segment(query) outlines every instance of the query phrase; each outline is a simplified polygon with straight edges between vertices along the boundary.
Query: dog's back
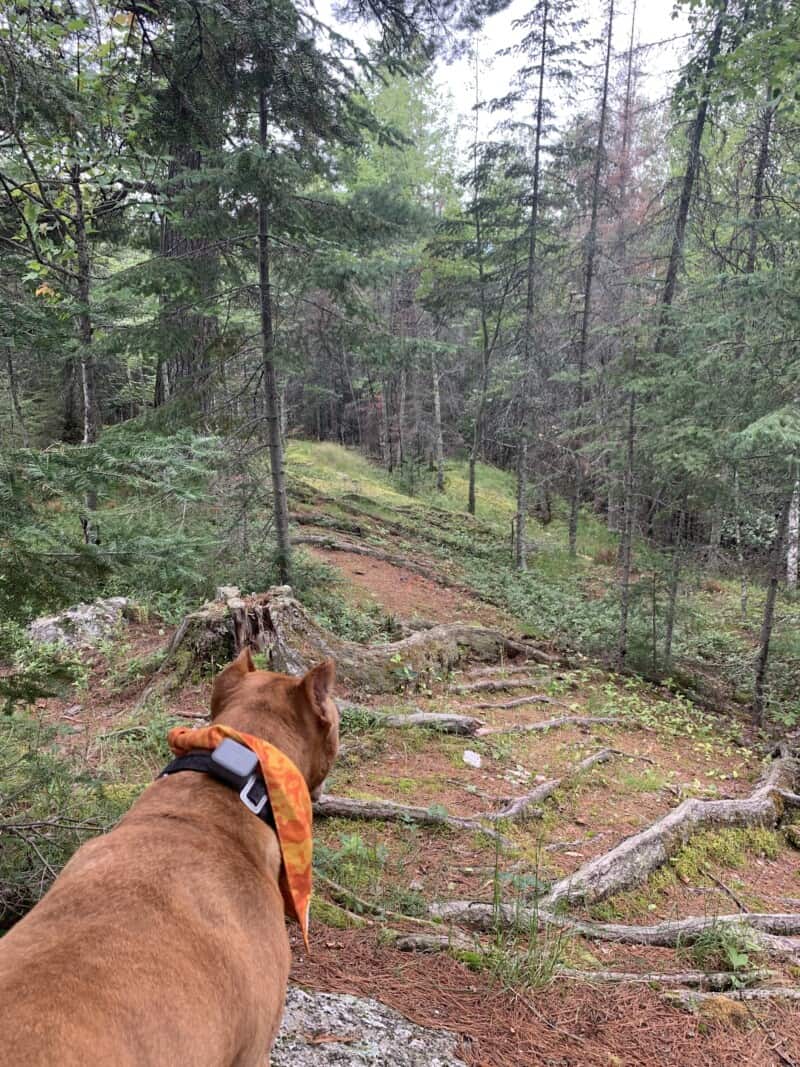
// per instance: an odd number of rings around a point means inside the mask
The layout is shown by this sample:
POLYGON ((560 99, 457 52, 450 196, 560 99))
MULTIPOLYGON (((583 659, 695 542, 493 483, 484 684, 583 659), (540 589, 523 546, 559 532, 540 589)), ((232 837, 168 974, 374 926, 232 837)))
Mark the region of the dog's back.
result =
MULTIPOLYGON (((262 1067, 280 1022, 291 960, 278 880, 282 857, 275 832, 244 806, 236 793, 204 774, 182 773, 159 779, 148 788, 114 830, 85 844, 72 858, 43 900, 0 941, 0 1065, 15 1067, 151 1067, 180 1064, 202 1067, 262 1067)), ((338 748, 338 713, 330 697, 334 668, 327 662, 301 679, 255 671, 248 653, 243 653, 216 680, 211 705, 216 720, 267 738, 294 760, 311 789, 321 785, 338 748)))

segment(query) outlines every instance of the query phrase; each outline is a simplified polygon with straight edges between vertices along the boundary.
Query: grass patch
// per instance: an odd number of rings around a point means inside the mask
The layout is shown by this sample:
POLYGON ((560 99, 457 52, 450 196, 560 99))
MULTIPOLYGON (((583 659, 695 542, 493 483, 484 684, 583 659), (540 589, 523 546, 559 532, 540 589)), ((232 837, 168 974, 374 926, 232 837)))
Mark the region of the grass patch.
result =
POLYGON ((755 933, 745 926, 734 924, 713 923, 690 944, 686 945, 679 944, 677 950, 678 958, 686 960, 699 969, 709 972, 726 971, 736 974, 743 973, 755 965, 763 961, 764 956, 755 933))

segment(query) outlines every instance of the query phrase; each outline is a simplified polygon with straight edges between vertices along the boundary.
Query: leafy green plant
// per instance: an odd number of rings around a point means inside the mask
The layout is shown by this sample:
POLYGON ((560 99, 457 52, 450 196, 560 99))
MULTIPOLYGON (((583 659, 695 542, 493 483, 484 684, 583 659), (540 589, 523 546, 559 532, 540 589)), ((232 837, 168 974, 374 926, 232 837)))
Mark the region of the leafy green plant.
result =
POLYGON ((499 866, 499 854, 496 853, 493 880, 493 903, 494 917, 490 939, 480 947, 479 965, 491 974, 507 989, 541 989, 550 984, 564 960, 569 940, 568 934, 561 928, 539 923, 538 897, 546 888, 546 882, 540 875, 540 850, 538 846, 535 853, 532 873, 523 876, 503 874, 499 866), (504 900, 509 887, 511 891, 511 901, 504 900), (512 921, 508 921, 509 909, 512 921))
POLYGON ((74 688, 83 689, 88 682, 89 668, 78 652, 61 644, 39 644, 31 641, 22 626, 10 620, 0 623, 0 664, 7 663, 10 669, 0 677, 0 706, 9 715, 16 706, 31 706, 38 699, 61 695, 74 688))
POLYGON ((373 888, 378 885, 389 855, 388 850, 384 845, 366 843, 359 833, 348 833, 339 835, 339 849, 332 848, 321 843, 315 844, 315 865, 322 874, 349 890, 356 892, 367 887, 373 888))
POLYGON ((715 922, 705 929, 689 944, 678 945, 678 955, 704 971, 730 971, 744 978, 748 969, 757 964, 763 957, 763 951, 754 932, 743 925, 722 923, 715 922))
POLYGON ((17 714, 0 718, 0 892, 0 929, 9 927, 37 902, 74 851, 84 840, 110 827, 127 807, 130 800, 86 769, 83 761, 73 757, 60 745, 59 731, 27 715, 17 714))

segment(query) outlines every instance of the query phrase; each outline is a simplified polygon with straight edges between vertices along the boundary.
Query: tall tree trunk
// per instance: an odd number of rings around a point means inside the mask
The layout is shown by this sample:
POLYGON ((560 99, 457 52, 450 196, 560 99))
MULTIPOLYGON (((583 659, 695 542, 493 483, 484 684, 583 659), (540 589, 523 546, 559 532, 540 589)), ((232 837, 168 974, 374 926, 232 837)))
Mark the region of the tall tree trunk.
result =
POLYGON ((525 571, 527 564, 526 526, 527 512, 527 482, 528 460, 528 444, 527 435, 523 435, 517 453, 517 469, 516 473, 517 493, 517 508, 515 520, 515 532, 514 549, 516 568, 521 571, 525 571))
POLYGON ((671 665, 674 630, 677 614, 677 608, 684 539, 685 515, 685 508, 679 513, 678 528, 672 558, 670 577, 664 647, 664 659, 663 668, 665 672, 669 671, 671 665))
POLYGON ((740 604, 743 624, 746 623, 748 598, 747 575, 744 564, 744 557, 742 541, 742 525, 739 502, 739 479, 738 470, 734 470, 734 509, 736 517, 735 530, 735 538, 737 562, 740 576, 740 604))
POLYGON ((620 571, 619 586, 620 619, 618 639, 617 658, 620 669, 625 668, 628 650, 629 629, 630 587, 632 555, 634 502, 633 497, 636 422, 635 417, 635 394, 630 393, 628 401, 628 424, 626 442, 626 455, 623 498, 622 531, 620 541, 619 566, 620 571))
POLYGON ((541 150, 544 118, 544 89, 546 70, 549 14, 550 10, 549 0, 544 0, 538 74, 538 94, 534 141, 532 197, 530 211, 526 288, 526 307, 524 325, 524 344, 520 442, 518 446, 517 473, 517 500, 515 565, 518 570, 523 571, 527 568, 526 550, 527 486, 529 447, 531 432, 532 407, 531 402, 535 285, 537 269, 537 250, 540 195, 541 150))
POLYGON ((720 0, 711 39, 707 51, 699 104, 692 124, 689 149, 676 216, 671 249, 660 304, 660 311, 655 348, 656 351, 664 351, 667 343, 669 328, 669 317, 675 294, 678 275, 684 252, 686 230, 694 187, 700 168, 702 139, 708 114, 711 75, 720 53, 723 28, 727 11, 728 0, 720 0))
POLYGON ((434 446, 437 477, 436 478, 436 487, 439 492, 443 492, 445 487, 444 478, 444 453, 440 390, 440 375, 435 353, 431 353, 431 357, 434 415, 434 446))
POLYGON ((792 593, 796 593, 798 580, 798 549, 800 529, 800 481, 796 481, 791 499, 788 521, 787 566, 787 588, 792 593))
POLYGON ((758 655, 757 654, 752 711, 752 725, 758 730, 763 724, 766 700, 766 683, 769 652, 774 623, 774 614, 780 575, 782 569, 788 519, 791 506, 791 499, 787 499, 783 505, 778 523, 776 541, 773 547, 772 559, 762 622, 758 655))
MULTIPOLYGON (((627 397, 627 419, 625 443, 625 460, 623 480, 621 535, 619 545, 619 597, 620 617, 617 650, 617 659, 620 669, 625 667, 628 653, 629 633, 630 587, 634 522, 634 491, 636 424, 636 393, 629 391, 627 397)), ((630 171, 630 151, 633 87, 633 61, 637 6, 634 0, 631 18, 627 66, 625 101, 622 123, 622 140, 620 166, 620 207, 618 240, 620 273, 624 284, 627 256, 626 214, 628 182, 630 171)), ((632 350, 631 373, 635 368, 635 350, 632 350)))
POLYGON ((480 101, 478 56, 476 52, 475 73, 475 122, 473 142, 473 215, 477 255, 481 333, 480 365, 478 406, 473 422, 473 437, 469 460, 468 513, 475 516, 476 506, 475 476, 477 460, 482 446, 484 417, 488 386, 491 352, 486 301, 486 275, 484 258, 479 183, 479 165, 478 161, 480 101))
MULTIPOLYGON (((277 549, 277 565, 281 583, 289 583, 291 570, 291 554, 288 507, 285 479, 284 454, 281 437, 280 410, 274 360, 274 334, 270 272, 269 231, 269 206, 266 193, 262 191, 259 198, 258 219, 259 227, 258 246, 260 310, 265 411, 267 423, 277 549)), ((268 141, 267 94, 262 89, 259 93, 259 122, 261 151, 266 159, 268 141)))
POLYGON ((27 449, 30 447, 30 440, 20 401, 15 370, 13 363, 12 350, 10 344, 7 350, 7 367, 9 383, 9 388, 11 399, 13 412, 19 425, 20 435, 23 447, 27 449))
POLYGON ((407 393, 407 375, 405 367, 401 367, 399 384, 397 436, 398 448, 398 467, 402 468, 404 462, 406 449, 405 444, 405 424, 407 393))
POLYGON ((390 426, 388 408, 388 388, 385 379, 381 384, 380 406, 379 419, 379 440, 382 463, 385 469, 391 471, 392 467, 391 445, 390 438, 390 426))
MULTIPOLYGON (((90 302, 91 296, 91 258, 88 237, 88 221, 86 217, 82 191, 80 166, 76 163, 71 172, 71 184, 75 208, 74 221, 77 265, 77 292, 78 308, 77 321, 80 350, 78 361, 82 407, 82 445, 92 445, 97 439, 98 423, 95 387, 95 368, 92 348, 93 338, 93 327, 90 302)), ((99 533, 93 516, 97 509, 97 492, 92 486, 85 494, 85 512, 81 520, 86 544, 99 543, 99 533)))
POLYGON ((576 556, 578 523, 583 477, 579 453, 580 437, 585 399, 585 379, 592 304, 592 291, 595 272, 601 173, 605 157, 605 137, 614 16, 614 0, 609 0, 604 71, 592 182, 590 222, 586 243, 583 301, 578 351, 577 409, 576 413, 577 425, 576 439, 573 446, 575 451, 569 525, 569 552, 572 557, 576 556))

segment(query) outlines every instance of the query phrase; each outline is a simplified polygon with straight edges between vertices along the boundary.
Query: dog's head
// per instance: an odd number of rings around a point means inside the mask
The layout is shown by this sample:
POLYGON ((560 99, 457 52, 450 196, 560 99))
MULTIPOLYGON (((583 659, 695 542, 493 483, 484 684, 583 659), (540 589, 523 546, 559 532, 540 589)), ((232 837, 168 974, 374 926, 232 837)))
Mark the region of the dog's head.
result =
POLYGON ((339 744, 339 711, 332 697, 335 669, 333 660, 328 659, 299 677, 255 669, 249 648, 244 648, 237 658, 216 677, 212 690, 211 703, 212 720, 263 738, 279 748, 294 761, 305 777, 312 796, 317 796, 335 760, 339 744))

